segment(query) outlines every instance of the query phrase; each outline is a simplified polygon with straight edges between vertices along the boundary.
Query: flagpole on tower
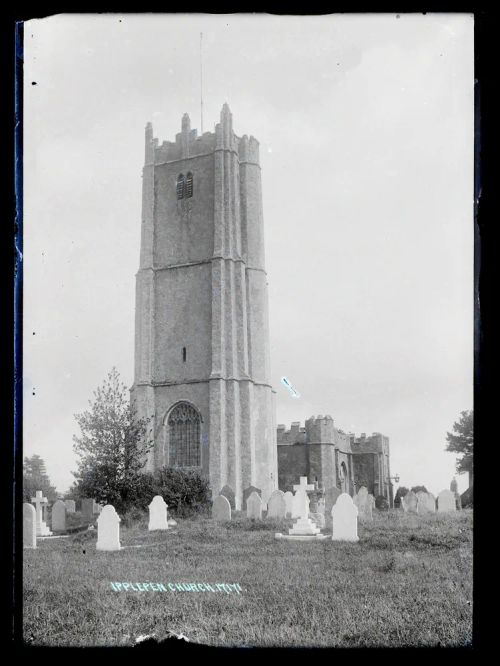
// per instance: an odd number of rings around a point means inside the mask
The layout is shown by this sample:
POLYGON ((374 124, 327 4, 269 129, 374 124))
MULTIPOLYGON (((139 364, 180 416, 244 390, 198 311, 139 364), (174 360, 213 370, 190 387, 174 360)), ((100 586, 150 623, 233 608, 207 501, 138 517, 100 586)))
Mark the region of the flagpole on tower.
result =
POLYGON ((201 31, 200 36, 200 101, 201 123, 201 134, 203 134, 203 79, 202 56, 202 37, 203 35, 201 31))

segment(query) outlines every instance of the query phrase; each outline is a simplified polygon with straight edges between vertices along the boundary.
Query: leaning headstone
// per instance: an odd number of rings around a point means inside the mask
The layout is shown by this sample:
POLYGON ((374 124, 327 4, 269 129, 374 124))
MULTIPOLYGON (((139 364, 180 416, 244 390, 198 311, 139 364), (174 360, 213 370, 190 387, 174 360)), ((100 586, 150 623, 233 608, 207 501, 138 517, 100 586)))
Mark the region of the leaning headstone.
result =
POLYGON ((413 491, 409 491, 406 495, 401 498, 401 503, 404 511, 408 513, 417 513, 417 496, 413 491))
POLYGON ((355 505, 351 497, 346 493, 341 493, 331 511, 332 519, 332 540, 337 541, 360 541, 357 532, 358 509, 355 505))
POLYGON ((255 492, 261 496, 262 494, 261 489, 258 488, 253 486, 250 486, 243 490, 242 507, 242 511, 246 511, 247 506, 246 505, 247 500, 253 492, 255 492))
POLYGON ((23 548, 36 548, 36 512, 34 507, 28 503, 23 503, 23 548))
POLYGON ((73 513, 77 510, 76 509, 75 501, 71 499, 66 499, 65 502, 66 508, 68 513, 73 513))
POLYGON ((103 509, 97 519, 97 529, 98 533, 97 540, 96 549, 106 551, 115 551, 121 549, 120 538, 120 519, 113 506, 108 504, 103 509))
POLYGON ((260 496, 254 491, 247 499, 246 505, 247 509, 247 518, 259 520, 263 519, 262 518, 262 500, 260 496))
POLYGON ((168 530, 167 509, 168 506, 161 495, 156 495, 149 505, 149 520, 148 529, 149 531, 158 530, 168 530))
POLYGON ((231 509, 235 511, 235 494, 231 487, 229 485, 225 485, 220 491, 220 495, 226 497, 230 503, 231 509))
POLYGON ((50 536, 52 533, 48 528, 43 518, 43 508, 48 502, 47 498, 43 497, 42 491, 37 490, 34 498, 31 498, 31 502, 35 504, 36 514, 36 537, 45 536, 50 536))
POLYGON ((57 500, 52 507, 52 531, 66 531, 66 507, 65 502, 61 500, 57 500))
POLYGON ((286 508, 286 512, 285 517, 292 517, 293 507, 293 493, 290 491, 286 491, 288 492, 285 492, 283 497, 285 501, 286 508))
POLYGON ((417 514, 434 513, 436 510, 435 503, 435 499, 433 495, 429 493, 420 490, 417 494, 417 514))
POLYGON ((93 521, 94 517, 94 507, 95 501, 91 498, 83 498, 82 503, 81 510, 83 519, 87 521, 93 521))
POLYGON ((449 512, 456 511, 456 504, 455 495, 452 491, 448 490, 442 490, 439 494, 437 498, 437 509, 439 513, 444 512, 449 512))
POLYGON ((285 493, 280 490, 275 490, 271 495, 268 502, 267 514, 267 518, 282 519, 286 517, 286 501, 284 497, 285 493))
POLYGON ((231 520, 231 508, 230 504, 228 500, 225 496, 219 495, 213 500, 212 509, 212 518, 219 521, 226 521, 231 520))
POLYGON ((325 515, 327 516, 331 515, 331 511, 341 493, 341 491, 336 487, 331 487, 325 490, 325 515))

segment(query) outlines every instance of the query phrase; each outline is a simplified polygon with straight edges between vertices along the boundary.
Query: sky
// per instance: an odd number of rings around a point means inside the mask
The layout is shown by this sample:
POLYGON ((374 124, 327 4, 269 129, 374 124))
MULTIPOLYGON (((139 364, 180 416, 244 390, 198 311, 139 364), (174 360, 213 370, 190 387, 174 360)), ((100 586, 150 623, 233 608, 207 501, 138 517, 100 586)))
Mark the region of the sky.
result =
MULTIPOLYGON (((115 365, 127 387, 133 384, 135 277, 139 263, 144 126, 150 120, 160 143, 180 132, 182 113, 189 112, 192 127, 200 130, 200 36, 203 32, 203 131, 213 131, 224 101, 230 105, 236 135, 252 134, 260 141, 265 237, 269 295, 272 383, 276 393, 277 423, 289 424, 316 415, 331 415, 337 427, 357 433, 381 432, 390 438, 391 470, 403 486, 424 485, 435 494, 448 487, 455 472, 455 455, 445 452, 447 434, 462 411, 473 408, 473 16, 468 14, 371 14, 286 17, 265 15, 70 14, 25 23, 24 133, 24 371, 23 456, 41 455, 51 479, 61 493, 69 489, 76 468, 72 437, 79 432, 74 416, 87 408, 93 392, 115 365), (280 381, 285 375, 301 397, 295 399, 280 381)), ((459 491, 467 488, 467 476, 458 476, 459 491)))

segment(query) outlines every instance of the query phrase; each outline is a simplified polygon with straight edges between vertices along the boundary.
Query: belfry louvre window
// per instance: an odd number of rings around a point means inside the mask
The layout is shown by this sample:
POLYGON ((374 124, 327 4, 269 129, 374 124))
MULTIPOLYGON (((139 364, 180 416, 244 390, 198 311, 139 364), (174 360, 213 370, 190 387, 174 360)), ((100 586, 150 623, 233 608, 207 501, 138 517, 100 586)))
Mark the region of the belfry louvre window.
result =
POLYGON ((169 439, 169 465, 175 467, 191 467, 200 465, 200 425, 201 419, 199 414, 193 406, 187 403, 179 403, 171 412, 168 419, 169 439))
POLYGON ((186 177, 185 188, 185 196, 188 198, 193 196, 193 174, 189 172, 186 177))
POLYGON ((183 174, 180 174, 177 179, 176 187, 177 199, 181 199, 184 198, 185 192, 185 179, 183 174))

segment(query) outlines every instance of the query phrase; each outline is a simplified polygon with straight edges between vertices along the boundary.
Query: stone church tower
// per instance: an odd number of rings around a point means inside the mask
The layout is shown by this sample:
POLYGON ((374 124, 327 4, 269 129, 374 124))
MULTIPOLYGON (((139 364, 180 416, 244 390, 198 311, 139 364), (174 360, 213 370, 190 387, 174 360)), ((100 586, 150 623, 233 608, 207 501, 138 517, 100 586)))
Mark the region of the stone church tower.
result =
POLYGON ((150 470, 164 466, 199 469, 208 479, 214 496, 227 484, 235 493, 236 509, 241 507, 243 490, 251 485, 261 489, 264 498, 277 488, 277 454, 274 397, 270 382, 267 278, 265 268, 259 144, 255 138, 234 135, 229 107, 225 104, 214 133, 207 132, 198 138, 186 113, 182 119, 182 130, 173 142, 157 143, 150 123, 146 126, 140 264, 136 278, 135 377, 131 395, 139 415, 153 419, 155 444, 145 466, 150 470))

